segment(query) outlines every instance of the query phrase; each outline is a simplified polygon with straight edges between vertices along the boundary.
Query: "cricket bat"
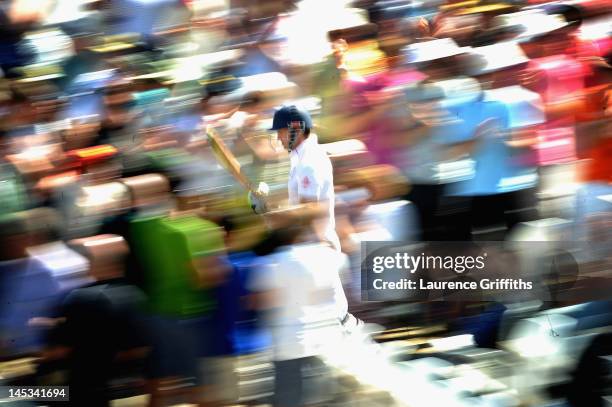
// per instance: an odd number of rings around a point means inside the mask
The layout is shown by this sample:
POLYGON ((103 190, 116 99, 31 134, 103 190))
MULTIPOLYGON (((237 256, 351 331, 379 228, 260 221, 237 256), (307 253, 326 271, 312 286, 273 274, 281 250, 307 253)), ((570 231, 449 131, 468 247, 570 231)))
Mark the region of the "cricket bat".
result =
POLYGON ((217 159, 226 170, 248 191, 259 196, 266 195, 268 191, 262 191, 262 187, 254 187, 248 178, 242 173, 240 164, 234 155, 212 127, 209 124, 206 128, 206 133, 214 153, 217 159))

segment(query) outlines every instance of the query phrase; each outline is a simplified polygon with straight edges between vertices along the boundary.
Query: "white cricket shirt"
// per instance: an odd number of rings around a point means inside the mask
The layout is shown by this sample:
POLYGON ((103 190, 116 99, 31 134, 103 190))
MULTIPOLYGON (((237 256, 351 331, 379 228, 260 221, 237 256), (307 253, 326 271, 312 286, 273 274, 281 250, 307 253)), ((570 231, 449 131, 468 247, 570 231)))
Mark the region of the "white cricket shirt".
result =
POLYGON ((341 274, 347 270, 349 264, 347 255, 338 252, 326 245, 306 243, 283 247, 276 252, 257 260, 255 265, 258 269, 249 283, 250 289, 256 292, 273 292, 276 306, 268 312, 264 318, 272 336, 274 360, 285 360, 317 355, 330 347, 338 346, 342 331, 340 322, 348 313, 348 303, 341 281, 341 274))
POLYGON ((324 228, 324 234, 327 241, 332 244, 335 249, 340 250, 340 242, 335 229, 335 217, 334 213, 335 199, 332 163, 325 150, 318 144, 318 137, 311 133, 290 155, 290 170, 288 186, 289 204, 296 205, 304 200, 329 203, 328 214, 324 228))

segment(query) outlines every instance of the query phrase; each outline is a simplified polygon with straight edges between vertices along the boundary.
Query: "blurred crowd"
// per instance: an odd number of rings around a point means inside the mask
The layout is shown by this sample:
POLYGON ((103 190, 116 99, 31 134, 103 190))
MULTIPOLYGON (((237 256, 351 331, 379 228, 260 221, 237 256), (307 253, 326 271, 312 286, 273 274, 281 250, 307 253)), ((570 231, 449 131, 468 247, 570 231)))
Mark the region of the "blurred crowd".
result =
POLYGON ((69 385, 71 406, 104 406, 146 395, 142 405, 373 405, 602 406, 612 403, 610 331, 612 315, 610 302, 589 299, 589 289, 609 289, 612 198, 612 4, 609 0, 421 0, 0 0, 0 385, 69 385), (369 303, 361 300, 360 245, 366 241, 505 241, 546 241, 572 253, 581 275, 567 287, 558 274, 554 283, 580 301, 456 303, 369 303), (271 128, 274 111, 286 104, 297 105, 313 119, 311 129, 333 165, 335 224, 341 250, 332 250, 319 239, 320 210, 287 200, 291 158, 271 128), (212 128, 252 184, 267 183, 268 213, 254 213, 251 198, 207 133, 212 128))

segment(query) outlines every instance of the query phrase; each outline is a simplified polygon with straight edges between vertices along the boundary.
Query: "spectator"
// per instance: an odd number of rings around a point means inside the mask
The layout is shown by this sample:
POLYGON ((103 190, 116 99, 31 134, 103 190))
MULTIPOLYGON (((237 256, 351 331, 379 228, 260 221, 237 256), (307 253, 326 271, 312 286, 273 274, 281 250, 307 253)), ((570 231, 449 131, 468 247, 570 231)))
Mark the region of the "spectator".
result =
POLYGON ((275 371, 274 406, 304 406, 325 400, 331 394, 325 364, 319 357, 324 350, 339 346, 341 324, 347 316, 347 302, 340 280, 340 273, 345 267, 347 258, 329 247, 312 240, 308 224, 290 217, 291 221, 275 229, 276 246, 271 254, 267 255, 262 269, 251 284, 252 289, 256 291, 255 299, 258 309, 265 313, 263 317, 272 337, 272 348, 275 371))
POLYGON ((51 344, 68 348, 68 384, 70 388, 70 404, 76 406, 88 405, 95 406, 109 406, 111 397, 110 386, 115 361, 127 352, 144 357, 150 344, 144 307, 146 303, 144 293, 139 289, 123 280, 123 258, 128 250, 122 238, 111 235, 101 235, 90 238, 70 242, 90 259, 90 275, 96 281, 88 286, 75 289, 64 299, 60 314, 61 318, 52 335, 51 344))

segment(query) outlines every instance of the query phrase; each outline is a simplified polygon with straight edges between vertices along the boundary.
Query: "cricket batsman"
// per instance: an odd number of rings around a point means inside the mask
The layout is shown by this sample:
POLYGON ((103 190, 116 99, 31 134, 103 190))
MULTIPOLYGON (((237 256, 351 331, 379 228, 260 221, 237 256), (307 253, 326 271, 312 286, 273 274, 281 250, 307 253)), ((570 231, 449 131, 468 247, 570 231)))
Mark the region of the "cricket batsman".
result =
POLYGON ((335 249, 341 251, 340 241, 335 229, 335 217, 334 213, 335 199, 332 163, 324 149, 319 145, 317 135, 311 132, 313 126, 311 117, 308 112, 294 105, 284 105, 274 113, 271 131, 275 131, 284 148, 288 150, 290 155, 290 170, 288 184, 289 205, 296 205, 316 202, 325 213, 318 228, 321 232, 323 239, 335 249))

